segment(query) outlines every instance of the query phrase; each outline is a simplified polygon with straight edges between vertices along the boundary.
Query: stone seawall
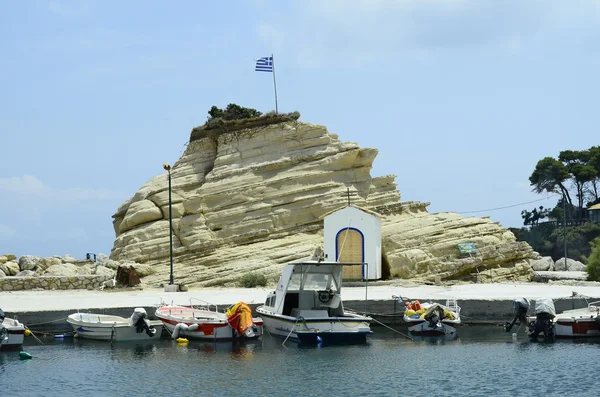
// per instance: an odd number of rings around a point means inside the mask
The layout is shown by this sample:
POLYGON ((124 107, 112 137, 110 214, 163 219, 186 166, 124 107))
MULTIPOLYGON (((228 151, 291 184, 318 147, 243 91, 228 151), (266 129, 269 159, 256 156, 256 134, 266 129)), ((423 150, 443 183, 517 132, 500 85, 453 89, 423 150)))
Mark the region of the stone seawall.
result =
POLYGON ((21 277, 17 276, 0 278, 0 291, 14 291, 42 289, 47 290, 64 290, 85 289, 89 290, 99 288, 103 282, 112 279, 112 276, 104 275, 82 275, 78 276, 49 276, 27 277, 21 277))

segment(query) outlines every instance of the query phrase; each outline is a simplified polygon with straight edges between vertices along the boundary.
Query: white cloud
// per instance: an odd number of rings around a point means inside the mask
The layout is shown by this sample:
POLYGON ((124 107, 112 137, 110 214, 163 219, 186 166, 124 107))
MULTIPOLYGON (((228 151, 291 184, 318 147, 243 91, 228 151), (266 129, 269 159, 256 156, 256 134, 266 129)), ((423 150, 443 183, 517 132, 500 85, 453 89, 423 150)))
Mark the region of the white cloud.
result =
MULTIPOLYGON (((569 48, 571 44, 595 46, 600 36, 600 1, 575 1, 467 0, 311 0, 294 10, 292 19, 282 19, 277 22, 270 22, 270 32, 277 32, 287 49, 298 57, 298 62, 306 66, 319 66, 326 63, 357 65, 377 63, 388 58, 401 58, 430 59, 433 54, 442 54, 448 50, 478 51, 500 56, 508 56, 551 48, 561 41, 564 47, 569 48)), ((264 27, 257 29, 259 38, 270 44, 273 38, 264 27)))
POLYGON ((16 235, 16 231, 10 227, 6 225, 2 224, 0 224, 0 238, 10 238, 15 236, 16 235))
POLYGON ((122 199, 127 195, 107 189, 99 189, 82 187, 60 188, 55 188, 45 184, 35 176, 29 175, 25 175, 21 177, 0 178, 0 191, 4 191, 17 194, 52 200, 66 201, 71 200, 103 200, 122 199))
POLYGON ((77 0, 79 1, 69 1, 71 2, 56 0, 49 0, 48 3, 48 10, 52 13, 64 17, 77 17, 85 15, 89 13, 93 7, 93 2, 91 1, 77 0))

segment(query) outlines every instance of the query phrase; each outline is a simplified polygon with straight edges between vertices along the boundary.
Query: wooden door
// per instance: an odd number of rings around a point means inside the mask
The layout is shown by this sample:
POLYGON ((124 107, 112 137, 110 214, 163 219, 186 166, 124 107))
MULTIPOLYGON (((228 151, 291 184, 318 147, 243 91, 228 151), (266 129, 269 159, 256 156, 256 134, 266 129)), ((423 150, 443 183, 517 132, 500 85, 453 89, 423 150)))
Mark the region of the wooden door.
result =
MULTIPOLYGON (((363 236, 357 229, 345 229, 338 234, 337 239, 337 251, 338 262, 364 262, 363 251, 364 241, 363 236)), ((363 280, 363 266, 348 266, 344 268, 342 276, 343 280, 363 280)))

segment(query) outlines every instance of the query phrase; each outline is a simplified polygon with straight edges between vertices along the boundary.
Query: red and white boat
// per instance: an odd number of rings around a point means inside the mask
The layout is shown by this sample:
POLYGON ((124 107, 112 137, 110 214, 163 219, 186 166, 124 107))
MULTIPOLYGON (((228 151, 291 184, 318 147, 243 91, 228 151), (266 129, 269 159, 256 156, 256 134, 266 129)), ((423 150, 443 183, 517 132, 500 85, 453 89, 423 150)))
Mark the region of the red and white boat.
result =
POLYGON ((600 301, 596 301, 588 304, 587 308, 576 309, 565 311, 559 314, 554 318, 555 336, 561 338, 594 337, 600 337, 600 301))
POLYGON ((25 326, 16 319, 5 317, 3 312, 0 308, 0 350, 19 349, 23 343, 26 330, 25 326))
POLYGON ((403 320, 407 323, 409 332, 415 336, 439 336, 454 337, 458 335, 457 327, 461 324, 460 313, 460 306, 457 305, 456 300, 447 300, 445 305, 434 303, 405 302, 406 308, 403 320))
POLYGON ((220 341, 240 339, 255 339, 262 335, 263 322, 261 318, 252 318, 252 309, 245 303, 239 302, 231 307, 225 312, 221 312, 216 305, 203 302, 202 306, 198 307, 191 306, 160 306, 154 315, 162 321, 164 325, 171 334, 173 339, 182 338, 216 341, 220 341))

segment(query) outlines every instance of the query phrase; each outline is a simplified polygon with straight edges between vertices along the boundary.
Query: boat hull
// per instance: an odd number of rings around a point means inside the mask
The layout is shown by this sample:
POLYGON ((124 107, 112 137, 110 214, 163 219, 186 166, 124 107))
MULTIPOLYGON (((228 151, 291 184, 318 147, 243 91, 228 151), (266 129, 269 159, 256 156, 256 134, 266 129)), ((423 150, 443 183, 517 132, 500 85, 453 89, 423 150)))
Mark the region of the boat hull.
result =
POLYGON ((367 335, 371 333, 370 326, 370 318, 359 316, 316 318, 298 318, 289 316, 270 314, 257 310, 261 315, 264 322, 265 329, 273 336, 307 344, 316 344, 320 343, 329 344, 345 344, 362 343, 366 342, 367 335))
POLYGON ((408 324, 408 330, 412 335, 419 336, 436 336, 457 335, 457 327, 459 323, 455 321, 449 320, 442 320, 439 327, 434 327, 430 325, 429 321, 417 319, 417 320, 404 317, 404 321, 408 324))
POLYGON ((0 350, 19 349, 22 345, 24 341, 25 326, 17 320, 9 318, 5 318, 1 325, 0 329, 3 329, 2 336, 0 340, 0 350))
POLYGON ((253 336, 249 337, 244 335, 239 335, 230 325, 227 320, 227 314, 210 310, 198 309, 182 306, 166 306, 158 309, 155 314, 162 322, 169 332, 173 334, 178 324, 183 324, 188 327, 179 328, 177 336, 193 339, 208 341, 229 341, 239 339, 257 339, 262 335, 263 325, 262 319, 258 318, 253 318, 253 336), (192 330, 188 329, 190 326, 194 326, 192 330))
POLYGON ((571 319, 559 318, 555 322, 555 336, 559 338, 571 338, 594 337, 600 337, 600 330, 594 319, 588 318, 571 319))
POLYGON ((154 334, 150 335, 143 331, 138 333, 136 326, 130 325, 128 319, 116 316, 110 316, 87 313, 78 313, 69 316, 67 320, 76 334, 78 338, 105 341, 150 341, 160 339, 163 327, 163 323, 158 320, 150 320, 148 324, 156 330, 154 334))

